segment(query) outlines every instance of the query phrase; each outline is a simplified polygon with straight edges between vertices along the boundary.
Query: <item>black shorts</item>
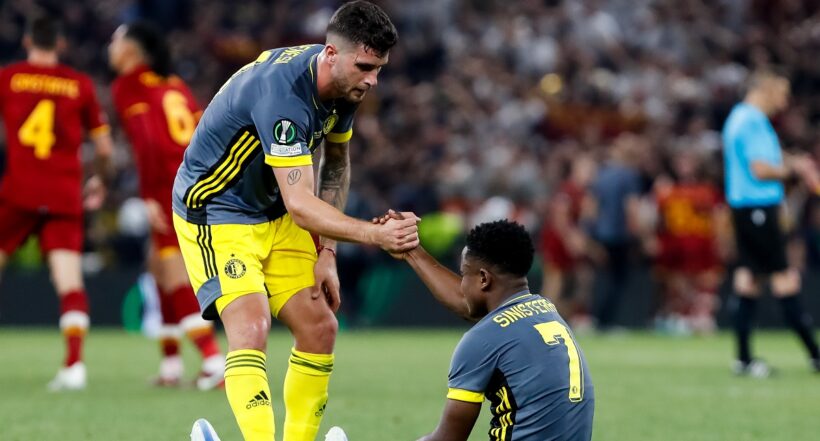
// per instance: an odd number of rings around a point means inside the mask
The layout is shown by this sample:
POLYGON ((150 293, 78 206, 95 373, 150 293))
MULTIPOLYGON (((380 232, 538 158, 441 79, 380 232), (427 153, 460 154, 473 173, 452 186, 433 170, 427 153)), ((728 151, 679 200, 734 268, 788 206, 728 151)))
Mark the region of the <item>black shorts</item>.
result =
POLYGON ((732 215, 735 233, 738 256, 738 266, 748 268, 756 275, 767 275, 786 270, 788 266, 786 255, 786 238, 780 226, 778 205, 738 208, 732 208, 732 215))

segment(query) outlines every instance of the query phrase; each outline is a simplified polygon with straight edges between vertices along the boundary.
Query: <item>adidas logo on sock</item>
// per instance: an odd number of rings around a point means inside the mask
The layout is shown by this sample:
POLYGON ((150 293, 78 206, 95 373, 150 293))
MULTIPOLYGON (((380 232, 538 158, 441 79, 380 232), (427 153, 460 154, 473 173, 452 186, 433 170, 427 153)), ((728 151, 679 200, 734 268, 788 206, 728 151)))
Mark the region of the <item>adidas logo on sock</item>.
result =
POLYGON ((265 391, 260 391, 255 397, 250 400, 246 406, 246 409, 251 409, 255 407, 264 406, 271 406, 270 400, 265 391))
POLYGON ((315 412, 315 416, 318 417, 322 417, 326 408, 326 403, 323 403, 319 408, 317 412, 315 412))

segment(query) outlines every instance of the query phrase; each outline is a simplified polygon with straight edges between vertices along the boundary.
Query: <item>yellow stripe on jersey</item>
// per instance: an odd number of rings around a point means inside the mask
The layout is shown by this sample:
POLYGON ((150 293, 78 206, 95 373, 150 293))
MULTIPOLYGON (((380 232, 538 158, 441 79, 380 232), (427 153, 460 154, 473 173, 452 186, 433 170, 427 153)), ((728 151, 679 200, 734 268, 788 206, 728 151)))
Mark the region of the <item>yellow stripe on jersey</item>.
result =
POLYGON ((243 167, 244 163, 249 156, 260 144, 259 140, 249 132, 245 131, 242 135, 231 147, 229 152, 208 177, 199 181, 192 187, 188 193, 186 201, 186 205, 192 208, 197 208, 201 207, 207 197, 224 189, 225 185, 232 180, 243 167))
POLYGON ((276 156, 266 155, 265 159, 265 163, 273 167, 295 167, 312 165, 312 155, 304 155, 288 157, 280 157, 276 156))
POLYGON ((325 136, 328 142, 337 143, 342 143, 346 142, 350 140, 352 136, 352 129, 349 130, 343 133, 329 133, 325 136))
POLYGON ((199 193, 207 186, 216 180, 218 175, 235 159, 235 155, 250 135, 246 130, 237 141, 230 149, 229 153, 217 167, 211 175, 194 184, 187 194, 186 205, 193 207, 199 193))
POLYGON ((463 389, 449 388, 447 394, 447 398, 459 401, 474 403, 482 403, 484 400, 484 395, 483 393, 464 390, 463 389))
POLYGON ((149 110, 149 105, 144 102, 140 102, 132 105, 127 108, 124 112, 124 118, 129 118, 136 115, 150 111, 149 110))
POLYGON ((89 133, 89 137, 93 139, 99 136, 111 134, 110 133, 111 130, 109 125, 105 124, 104 124, 92 129, 91 129, 89 133))
POLYGON ((259 140, 255 140, 253 143, 246 147, 243 147, 240 151, 238 159, 228 170, 227 168, 223 177, 216 182, 214 184, 211 189, 201 194, 201 200, 206 200, 212 195, 218 193, 224 189, 228 182, 232 181, 241 171, 246 161, 257 147, 261 145, 259 140))

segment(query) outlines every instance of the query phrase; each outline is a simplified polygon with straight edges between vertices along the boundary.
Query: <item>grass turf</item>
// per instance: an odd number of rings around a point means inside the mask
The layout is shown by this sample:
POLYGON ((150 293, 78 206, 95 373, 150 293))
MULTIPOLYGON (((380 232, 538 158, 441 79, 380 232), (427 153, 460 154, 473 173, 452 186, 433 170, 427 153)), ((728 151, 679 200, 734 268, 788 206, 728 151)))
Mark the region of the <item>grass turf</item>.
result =
MULTIPOLYGON (((706 339, 676 339, 643 334, 578 337, 591 368, 596 393, 595 440, 731 440, 735 441, 815 439, 818 432, 816 398, 820 389, 820 379, 809 372, 801 349, 791 335, 780 333, 759 333, 754 343, 758 353, 780 369, 780 376, 765 381, 731 377, 728 369, 732 347, 728 334, 706 339)), ((85 351, 90 383, 86 392, 51 394, 45 388, 62 357, 62 344, 56 330, 0 328, 0 440, 186 440, 192 422, 201 416, 211 420, 224 441, 241 439, 222 391, 200 392, 192 389, 162 390, 147 386, 148 378, 155 372, 158 356, 155 344, 143 337, 114 330, 93 329, 85 351)), ((444 402, 447 369, 451 352, 461 335, 458 331, 394 330, 341 333, 338 341, 336 369, 332 379, 330 400, 320 435, 332 425, 344 426, 352 441, 414 440, 435 427, 444 402)), ((291 338, 281 328, 273 332, 269 346, 269 373, 279 438, 284 414, 280 392, 291 338)), ((190 377, 199 364, 190 346, 183 347, 190 377)), ((470 440, 486 440, 487 416, 481 418, 470 440)))

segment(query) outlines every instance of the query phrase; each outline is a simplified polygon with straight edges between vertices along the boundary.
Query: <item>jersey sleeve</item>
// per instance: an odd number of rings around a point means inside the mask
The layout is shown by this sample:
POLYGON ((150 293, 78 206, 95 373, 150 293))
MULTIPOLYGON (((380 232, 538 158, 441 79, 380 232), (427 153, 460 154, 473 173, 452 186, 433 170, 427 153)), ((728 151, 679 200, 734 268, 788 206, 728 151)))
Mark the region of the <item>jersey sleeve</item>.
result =
POLYGON ((158 166, 160 162, 155 156, 154 150, 151 141, 152 134, 154 133, 149 113, 151 109, 146 101, 140 98, 138 90, 130 89, 127 84, 116 83, 112 89, 112 96, 118 117, 131 145, 133 153, 137 163, 140 193, 143 198, 152 198, 160 190, 154 186, 162 181, 156 178, 159 173, 158 166))
POLYGON ((351 103, 344 103, 338 113, 339 119, 330 131, 326 136, 327 142, 338 143, 343 143, 349 141, 352 136, 352 129, 355 115, 358 105, 351 103))
POLYGON ((253 121, 261 140, 265 156, 265 163, 273 167, 294 167, 312 165, 312 156, 310 148, 311 137, 308 130, 310 118, 310 111, 305 102, 294 96, 283 99, 278 99, 271 97, 261 99, 251 111, 253 121))
POLYGON ((483 403, 485 393, 496 365, 496 354, 488 349, 483 341, 474 333, 467 333, 455 350, 451 364, 448 381, 448 391, 447 398, 460 401, 475 403, 483 403))
POLYGON ((762 161, 773 162, 772 152, 777 150, 780 146, 773 146, 763 123, 755 119, 747 118, 738 131, 738 144, 746 163, 749 164, 753 161, 762 161))
POLYGON ((84 86, 85 102, 83 108, 82 118, 85 128, 89 133, 91 137, 101 134, 106 134, 110 132, 110 128, 105 115, 102 110, 97 97, 94 85, 89 78, 85 78, 83 82, 84 86))

